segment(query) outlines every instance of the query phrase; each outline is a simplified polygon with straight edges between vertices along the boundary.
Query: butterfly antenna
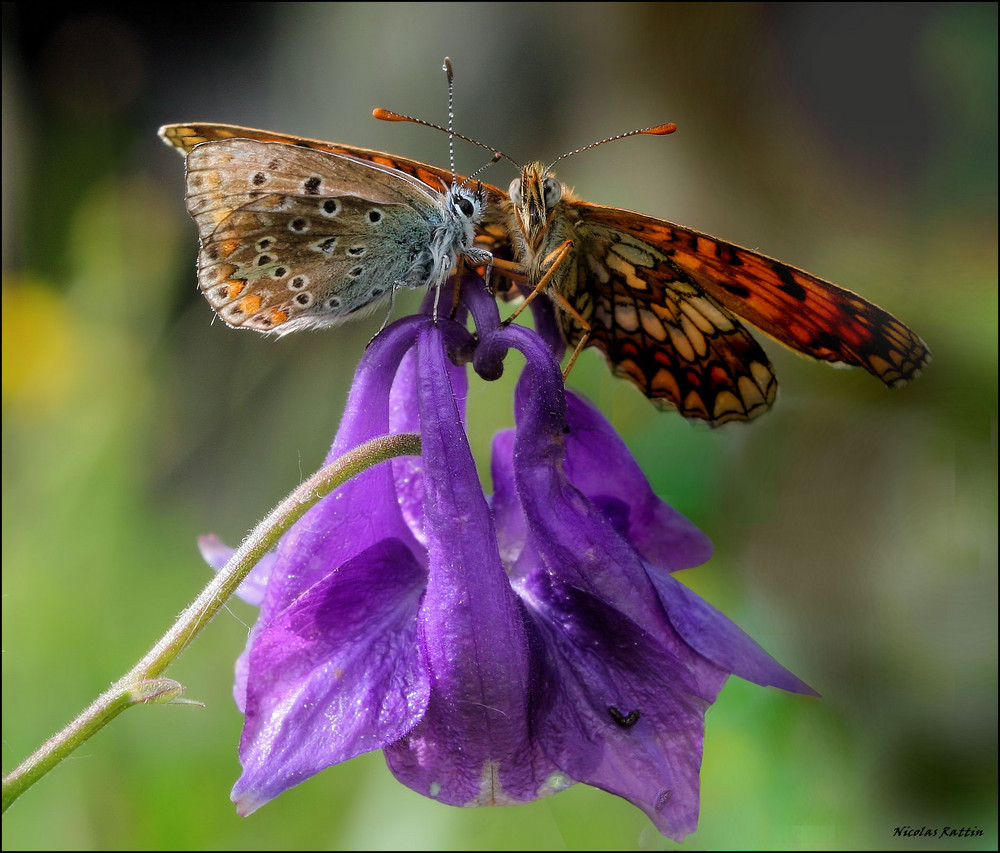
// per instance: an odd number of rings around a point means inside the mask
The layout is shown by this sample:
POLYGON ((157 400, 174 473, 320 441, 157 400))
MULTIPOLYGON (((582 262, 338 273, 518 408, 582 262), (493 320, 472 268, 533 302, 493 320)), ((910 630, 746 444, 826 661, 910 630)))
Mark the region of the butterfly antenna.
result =
POLYGON ((475 177, 484 171, 488 168, 501 160, 506 156, 500 152, 494 152, 492 159, 479 168, 466 179, 465 183, 468 183, 475 179, 475 177))
MULTIPOLYGON (((400 122, 410 122, 448 133, 449 130, 437 124, 431 122, 395 112, 384 108, 375 108, 372 113, 374 118, 385 121, 400 122)), ((494 156, 493 160, 506 159, 519 169, 521 168, 518 163, 503 152, 499 152, 487 145, 456 131, 449 131, 454 138, 463 140, 491 152, 494 156)))
POLYGON ((449 158, 452 174, 452 186, 456 188, 457 182, 457 176, 455 164, 454 143, 454 76, 450 58, 445 57, 443 63, 443 70, 446 72, 448 92, 448 124, 449 158))
POLYGON ((548 172, 561 160, 580 153, 597 147, 606 143, 615 141, 633 136, 642 134, 655 135, 666 135, 677 131, 677 125, 671 122, 656 126, 642 129, 637 129, 598 141, 583 147, 566 153, 558 157, 544 170, 548 172))

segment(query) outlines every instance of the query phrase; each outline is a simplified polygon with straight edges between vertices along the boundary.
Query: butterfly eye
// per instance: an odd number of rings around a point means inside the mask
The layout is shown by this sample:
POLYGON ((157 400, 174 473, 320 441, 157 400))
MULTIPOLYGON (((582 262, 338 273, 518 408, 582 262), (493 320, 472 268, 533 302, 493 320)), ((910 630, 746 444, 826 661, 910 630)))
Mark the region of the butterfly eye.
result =
POLYGON ((551 209, 561 199, 562 191, 562 187, 558 180, 552 177, 546 177, 543 182, 543 196, 546 208, 551 209))
POLYGON ((519 178, 515 178, 511 183, 508 190, 508 193, 512 201, 515 206, 520 206, 521 202, 521 181, 519 178))
POLYGON ((471 219, 475 213, 475 206, 472 201, 465 197, 459 197, 456 201, 457 206, 461 212, 467 219, 471 219))

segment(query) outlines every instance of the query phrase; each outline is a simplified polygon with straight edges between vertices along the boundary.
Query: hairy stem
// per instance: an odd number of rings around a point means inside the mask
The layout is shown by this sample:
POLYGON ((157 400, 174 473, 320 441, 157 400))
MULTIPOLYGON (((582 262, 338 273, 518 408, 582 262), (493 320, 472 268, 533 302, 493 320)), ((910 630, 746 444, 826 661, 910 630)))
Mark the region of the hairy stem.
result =
POLYGON ((177 681, 158 677, 195 638, 234 592, 252 568, 299 518, 323 497, 359 473, 392 457, 420 454, 420 438, 415 433, 381 436, 366 442, 317 472, 295 489, 250 533, 228 562, 148 653, 127 673, 102 694, 70 724, 53 736, 3 779, 3 812, 26 790, 124 710, 136 704, 152 704, 176 701, 185 689, 177 681))

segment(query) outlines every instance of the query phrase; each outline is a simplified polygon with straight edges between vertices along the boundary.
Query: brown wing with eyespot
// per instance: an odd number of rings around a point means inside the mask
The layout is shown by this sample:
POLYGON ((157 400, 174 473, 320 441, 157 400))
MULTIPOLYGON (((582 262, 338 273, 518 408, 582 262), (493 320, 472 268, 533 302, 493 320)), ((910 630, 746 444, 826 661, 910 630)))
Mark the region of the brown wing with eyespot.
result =
POLYGON ((437 198, 421 181, 380 165, 327 151, 307 150, 242 137, 200 144, 187 157, 187 207, 197 225, 201 243, 198 266, 199 286, 214 310, 229 326, 282 334, 300 329, 333 325, 368 311, 398 283, 409 281, 412 265, 430 243, 437 198))
MULTIPOLYGON (((375 150, 305 138, 275 132, 236 125, 205 123, 168 124, 160 128, 159 135, 166 144, 186 155, 197 145, 206 142, 240 138, 298 146, 351 157, 385 166, 415 177, 436 192, 440 192, 452 184, 452 172, 417 161, 375 150)), ((475 185, 482 186, 486 196, 483 216, 479 225, 481 234, 477 241, 484 248, 492 251, 492 246, 499 250, 505 241, 506 217, 503 209, 508 195, 498 188, 476 180, 475 185)), ((466 180, 460 175, 456 177, 460 184, 466 180)))

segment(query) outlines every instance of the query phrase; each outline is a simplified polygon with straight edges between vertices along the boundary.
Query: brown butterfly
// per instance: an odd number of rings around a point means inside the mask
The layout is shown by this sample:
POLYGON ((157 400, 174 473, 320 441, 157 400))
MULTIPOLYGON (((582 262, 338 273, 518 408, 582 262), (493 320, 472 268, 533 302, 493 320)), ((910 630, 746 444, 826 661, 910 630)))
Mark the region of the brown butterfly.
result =
POLYGON ((488 252, 473 246, 475 227, 485 208, 483 192, 435 175, 423 180, 370 156, 363 159, 334 150, 332 146, 288 144, 293 140, 239 127, 208 126, 203 134, 196 125, 162 127, 161 137, 187 154, 187 206, 198 227, 201 244, 198 265, 198 285, 217 314, 230 326, 277 334, 333 325, 366 313, 399 286, 440 286, 460 257, 489 268, 492 259, 488 252))

